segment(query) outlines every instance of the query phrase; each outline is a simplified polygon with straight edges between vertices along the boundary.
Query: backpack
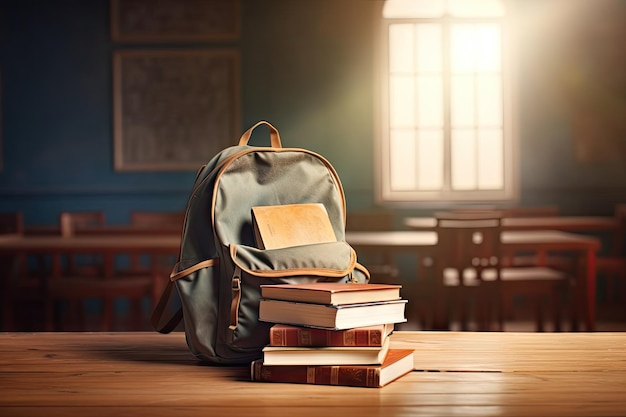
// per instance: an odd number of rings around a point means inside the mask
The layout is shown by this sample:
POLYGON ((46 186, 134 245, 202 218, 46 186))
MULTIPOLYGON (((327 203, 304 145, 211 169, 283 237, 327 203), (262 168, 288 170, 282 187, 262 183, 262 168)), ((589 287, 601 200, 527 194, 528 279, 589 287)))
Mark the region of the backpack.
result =
POLYGON ((345 240, 346 203, 343 189, 336 171, 327 160, 315 152, 298 148, 283 148, 277 129, 266 121, 260 121, 242 135, 237 145, 222 150, 198 171, 186 209, 179 256, 166 287, 152 314, 152 325, 159 332, 166 333, 175 329, 182 317, 188 348, 201 361, 228 364, 246 364, 261 357, 261 349, 269 343, 269 330, 272 323, 258 321, 260 284, 305 283, 324 281, 369 283, 369 271, 357 262, 355 251, 345 240), (325 207, 337 238, 336 242, 297 246, 279 249, 263 250, 256 247, 250 209, 255 206, 321 202, 325 207), (260 125, 269 127, 271 147, 255 147, 247 145, 253 130, 260 125), (170 307, 177 302, 176 310, 170 307))

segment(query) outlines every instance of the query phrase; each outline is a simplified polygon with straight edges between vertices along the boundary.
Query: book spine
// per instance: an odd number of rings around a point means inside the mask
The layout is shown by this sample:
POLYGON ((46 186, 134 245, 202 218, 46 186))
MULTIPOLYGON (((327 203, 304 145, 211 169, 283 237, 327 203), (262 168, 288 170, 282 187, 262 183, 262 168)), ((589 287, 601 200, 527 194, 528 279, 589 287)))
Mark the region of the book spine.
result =
POLYGON ((312 384, 319 385, 334 385, 375 388, 379 387, 380 377, 380 367, 352 366, 343 365, 341 366, 317 366, 295 365, 273 366, 264 365, 261 360, 251 362, 251 377, 252 381, 288 383, 312 384))
POLYGON ((377 329, 356 329, 340 330, 336 331, 332 330, 294 327, 272 327, 270 330, 270 346, 329 346, 346 347, 350 346, 359 347, 373 347, 382 346, 383 342, 383 335, 381 330, 377 329))

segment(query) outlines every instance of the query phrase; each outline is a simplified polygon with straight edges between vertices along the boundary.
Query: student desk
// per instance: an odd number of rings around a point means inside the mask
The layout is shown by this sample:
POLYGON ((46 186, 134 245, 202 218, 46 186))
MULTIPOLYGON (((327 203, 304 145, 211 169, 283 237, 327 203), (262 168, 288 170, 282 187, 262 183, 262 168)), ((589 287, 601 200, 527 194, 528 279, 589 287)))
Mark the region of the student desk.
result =
MULTIPOLYGON (((164 275, 162 285, 166 284, 165 279, 175 261, 170 259, 178 254, 180 246, 180 236, 169 234, 160 235, 130 233, 132 234, 78 235, 69 236, 53 235, 0 235, 0 257, 17 260, 32 257, 37 258, 38 264, 46 264, 42 277, 46 276, 52 280, 63 276, 63 266, 65 259, 68 255, 96 255, 96 262, 102 262, 102 268, 101 272, 103 280, 115 279, 116 270, 120 269, 118 259, 126 257, 130 262, 130 257, 149 257, 150 268, 158 268, 160 274, 164 275)), ((6 266, 4 271, 0 271, 0 291, 8 291, 9 279, 9 274, 13 268, 6 266)), ((112 311, 111 302, 105 305, 103 324, 105 331, 112 311)), ((52 318, 48 316, 45 325, 45 330, 52 330, 53 326, 52 318)), ((155 287, 152 301, 155 302, 160 287, 155 287)))
MULTIPOLYGON (((508 254, 513 254, 517 252, 561 252, 574 254, 583 268, 579 277, 578 293, 580 307, 585 319, 587 330, 591 331, 595 329, 596 254, 600 247, 600 240, 594 237, 565 232, 548 230, 537 231, 503 231, 501 235, 502 249, 508 254)), ((357 253, 360 249, 392 252, 409 251, 424 256, 430 256, 437 242, 437 233, 433 231, 404 231, 362 232, 346 232, 346 241, 356 249, 357 253)))
POLYGON ((93 235, 89 234, 68 236, 52 235, 23 236, 19 235, 6 235, 0 236, 0 254, 20 255, 48 255, 52 257, 52 268, 51 275, 55 277, 61 274, 61 257, 70 254, 101 254, 104 258, 104 267, 105 275, 113 274, 114 267, 114 259, 115 255, 147 254, 152 256, 165 255, 176 255, 180 247, 180 236, 169 234, 156 235, 148 234, 119 234, 93 235))
MULTIPOLYGON (((597 232, 602 231, 615 232, 619 230, 620 224, 619 220, 614 217, 592 216, 551 216, 547 217, 503 217, 501 226, 503 230, 556 230, 574 232, 597 232)), ((408 217, 404 219, 404 224, 409 228, 415 230, 434 230, 436 225, 436 219, 433 217, 408 217)))
POLYGON ((202 366, 188 352, 183 333, 160 334, 136 332, 132 333, 0 333, 0 415, 38 417, 103 416, 229 416, 315 417, 324 416, 375 417, 414 416, 623 416, 626 408, 626 333, 519 333, 397 332, 392 335, 392 347, 415 349, 414 371, 380 389, 332 386, 251 382, 248 367, 202 366))

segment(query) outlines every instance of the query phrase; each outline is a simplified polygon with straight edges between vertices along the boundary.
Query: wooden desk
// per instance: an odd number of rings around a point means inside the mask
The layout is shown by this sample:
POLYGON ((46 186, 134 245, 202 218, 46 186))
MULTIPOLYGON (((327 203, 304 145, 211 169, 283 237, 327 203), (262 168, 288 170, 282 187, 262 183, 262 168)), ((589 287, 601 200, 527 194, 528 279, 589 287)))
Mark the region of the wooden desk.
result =
MULTIPOLYGON (((532 251, 541 252, 570 252, 576 254, 584 270, 578 278, 579 282, 579 302, 585 318, 587 331, 595 330, 596 254, 600 248, 600 242, 598 238, 571 233, 546 230, 548 231, 502 231, 501 239, 504 250, 509 253, 532 251)), ((371 249, 383 251, 410 251, 420 254, 430 255, 437 242, 437 233, 433 231, 391 231, 387 232, 346 232, 346 241, 352 245, 357 251, 361 249, 371 249)))
MULTIPOLYGON (((95 254, 102 257, 102 276, 104 280, 113 279, 116 273, 116 260, 118 256, 137 255, 146 255, 150 257, 151 268, 159 268, 158 272, 163 275, 163 286, 167 275, 173 265, 157 265, 156 258, 162 256, 175 256, 179 253, 180 243, 180 236, 171 234, 161 235, 107 235, 79 235, 64 237, 57 235, 34 236, 4 235, 0 236, 0 255, 4 254, 18 258, 32 256, 50 258, 50 271, 46 271, 46 276, 53 280, 63 276, 62 266, 64 257, 68 255, 85 254, 95 254)), ((105 303, 103 326, 107 324, 112 311, 111 303, 105 303)), ((7 271, 0 271, 0 289, 5 287, 7 278, 7 271)), ((46 330, 52 330, 53 324, 51 318, 47 316, 46 330)), ((152 302, 156 301, 156 295, 160 290, 156 287, 152 302)))
POLYGON ((200 366, 188 351, 182 332, 165 335, 154 333, 68 333, 0 334, 0 415, 38 417, 103 416, 226 416, 230 417, 251 416, 301 417, 337 416, 363 417, 426 416, 623 416, 626 408, 626 333, 509 333, 397 332, 392 335, 392 347, 415 349, 414 371, 380 389, 314 385, 250 382, 249 367, 200 366))
MULTIPOLYGON (((181 236, 182 227, 165 226, 159 227, 136 226, 124 224, 118 225, 93 226, 83 227, 74 230, 74 234, 79 236, 86 235, 90 236, 93 235, 97 236, 110 235, 120 236, 139 235, 174 235, 181 236)), ((27 226, 24 231, 24 235, 35 236, 48 236, 61 235, 61 231, 58 225, 27 226)))
MULTIPOLYGON (((619 221, 613 217, 591 216, 555 216, 551 217, 530 217, 526 218, 518 217, 506 217, 502 219, 501 227, 505 230, 554 230, 576 232, 589 232, 606 231, 615 232, 619 229, 620 225, 619 221)), ((407 217, 404 222, 407 227, 413 230, 434 230, 436 225, 436 220, 432 217, 407 217)))
POLYGON ((23 254, 28 255, 33 254, 52 255, 52 277, 61 275, 61 257, 68 254, 102 254, 104 261, 104 276, 112 276, 114 268, 114 257, 118 254, 139 254, 160 255, 177 254, 180 247, 180 236, 167 234, 161 235, 144 235, 135 234, 131 235, 80 235, 64 237, 58 235, 42 236, 0 236, 0 253, 17 254, 23 254))

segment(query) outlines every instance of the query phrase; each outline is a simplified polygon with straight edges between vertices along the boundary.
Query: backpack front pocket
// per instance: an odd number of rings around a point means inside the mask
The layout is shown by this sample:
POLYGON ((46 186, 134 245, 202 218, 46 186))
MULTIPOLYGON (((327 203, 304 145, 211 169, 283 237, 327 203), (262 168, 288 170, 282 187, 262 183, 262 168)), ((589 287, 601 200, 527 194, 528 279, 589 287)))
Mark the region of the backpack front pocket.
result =
POLYGON ((232 281, 232 295, 230 317, 231 344, 242 349, 263 347, 269 343, 269 328, 272 324, 258 321, 259 301, 261 297, 260 285, 308 283, 325 281, 336 282, 368 282, 369 276, 363 270, 357 269, 356 254, 352 247, 344 241, 337 242, 298 246, 271 250, 263 250, 241 245, 231 245, 230 254, 234 269, 232 281))

